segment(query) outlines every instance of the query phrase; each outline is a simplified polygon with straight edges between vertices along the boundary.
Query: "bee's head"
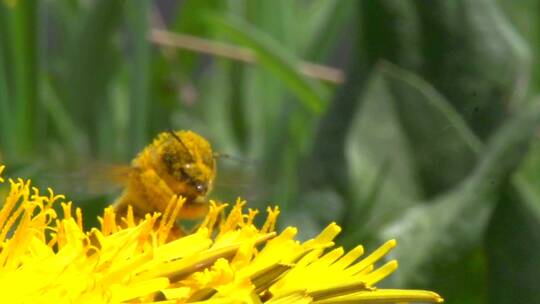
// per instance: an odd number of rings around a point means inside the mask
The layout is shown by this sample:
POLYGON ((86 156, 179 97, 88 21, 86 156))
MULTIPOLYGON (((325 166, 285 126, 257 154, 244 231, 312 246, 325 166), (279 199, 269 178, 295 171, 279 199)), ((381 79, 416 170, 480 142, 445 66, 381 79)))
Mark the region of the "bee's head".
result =
POLYGON ((163 141, 160 151, 160 157, 168 174, 172 176, 177 181, 182 184, 195 196, 204 196, 211 190, 213 181, 215 177, 216 167, 212 149, 209 143, 202 137, 191 131, 169 131, 163 141))

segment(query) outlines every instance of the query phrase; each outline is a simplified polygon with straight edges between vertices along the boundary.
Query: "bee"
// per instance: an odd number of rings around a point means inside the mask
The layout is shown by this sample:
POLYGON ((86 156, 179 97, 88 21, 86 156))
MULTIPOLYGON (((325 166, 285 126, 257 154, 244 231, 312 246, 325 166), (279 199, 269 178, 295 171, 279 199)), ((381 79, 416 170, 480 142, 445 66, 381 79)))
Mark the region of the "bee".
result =
POLYGON ((134 158, 127 174, 124 188, 122 193, 115 201, 113 205, 118 214, 123 215, 127 213, 128 206, 132 206, 135 217, 143 218, 145 214, 157 211, 164 213, 173 195, 180 195, 186 199, 178 215, 178 219, 196 219, 205 215, 209 207, 206 200, 208 193, 211 191, 216 174, 216 155, 208 141, 194 132, 182 130, 160 133, 155 139, 134 158))

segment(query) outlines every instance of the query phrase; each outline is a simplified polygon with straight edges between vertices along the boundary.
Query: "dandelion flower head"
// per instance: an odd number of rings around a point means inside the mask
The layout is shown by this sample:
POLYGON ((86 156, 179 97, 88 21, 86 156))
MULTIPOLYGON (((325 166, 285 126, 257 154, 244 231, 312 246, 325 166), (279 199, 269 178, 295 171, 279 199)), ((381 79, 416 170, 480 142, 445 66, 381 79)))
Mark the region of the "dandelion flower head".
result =
MULTIPOLYGON (((390 261, 379 267, 377 263, 397 244, 393 239, 362 258, 364 251, 360 245, 346 253, 342 247, 335 248, 333 240, 340 231, 340 227, 333 222, 315 238, 304 242, 295 241, 296 228, 288 227, 278 233, 275 228, 279 211, 277 207, 268 209, 265 223, 259 227, 253 223, 258 210, 246 209, 244 201, 238 200, 227 213, 225 204, 211 203, 209 211, 202 223, 191 233, 171 240, 170 235, 176 224, 174 220, 184 201, 182 197, 174 197, 164 214, 147 214, 143 220, 136 221, 129 210, 126 218, 118 219, 112 208, 106 208, 100 218, 101 227, 84 230, 82 210, 75 208, 61 195, 55 195, 50 188, 45 195, 23 179, 5 181, 0 177, 1 187, 9 187, 0 211, 0 284, 4 303, 269 303, 368 303, 443 302, 442 298, 434 292, 418 290, 378 289, 376 284, 397 269, 397 261, 390 261), (55 211, 54 205, 60 206, 61 212, 55 211)), ((5 167, 0 166, 0 175, 5 167)))

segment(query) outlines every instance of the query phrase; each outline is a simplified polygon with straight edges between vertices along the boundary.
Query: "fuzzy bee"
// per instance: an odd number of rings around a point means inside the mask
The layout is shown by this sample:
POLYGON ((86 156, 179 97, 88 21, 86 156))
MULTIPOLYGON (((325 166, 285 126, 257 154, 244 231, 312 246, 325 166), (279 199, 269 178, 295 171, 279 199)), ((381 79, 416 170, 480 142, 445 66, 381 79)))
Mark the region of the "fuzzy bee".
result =
POLYGON ((170 131, 159 134, 152 143, 139 153, 126 170, 123 193, 114 201, 115 210, 121 215, 126 214, 128 206, 132 206, 134 215, 140 218, 146 214, 158 211, 163 213, 174 195, 180 195, 186 199, 178 215, 178 219, 195 219, 204 216, 208 210, 207 195, 211 191, 216 174, 216 157, 209 142, 201 136, 191 131, 170 131))

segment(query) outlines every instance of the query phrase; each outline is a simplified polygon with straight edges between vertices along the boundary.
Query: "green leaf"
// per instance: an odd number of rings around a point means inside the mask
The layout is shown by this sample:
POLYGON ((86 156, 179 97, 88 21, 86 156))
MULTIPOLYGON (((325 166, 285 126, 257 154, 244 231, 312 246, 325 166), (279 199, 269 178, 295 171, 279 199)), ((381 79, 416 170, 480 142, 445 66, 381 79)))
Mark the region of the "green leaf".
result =
POLYGON ((322 87, 313 83, 300 74, 298 70, 298 61, 267 34, 257 29, 250 24, 233 17, 224 18, 216 15, 208 15, 207 19, 216 31, 225 33, 232 39, 249 47, 254 51, 258 62, 276 77, 282 80, 285 85, 294 93, 306 108, 314 113, 319 114, 325 109, 327 103, 325 98, 329 95, 324 91, 322 87))
POLYGON ((527 303, 540 303, 540 295, 537 291, 537 281, 540 262, 538 255, 540 248, 540 200, 536 197, 525 195, 529 186, 524 179, 518 182, 520 192, 510 189, 504 192, 506 195, 502 196, 492 217, 486 237, 486 254, 490 268, 490 275, 488 279, 488 287, 489 303, 502 304, 527 303))
POLYGON ((133 44, 132 51, 132 57, 130 61, 130 93, 130 112, 131 116, 129 128, 131 132, 130 137, 132 141, 132 151, 138 151, 146 145, 149 139, 148 137, 149 124, 147 119, 150 106, 149 98, 150 64, 150 58, 151 52, 148 40, 149 27, 148 20, 150 19, 151 3, 145 0, 132 0, 128 2, 127 9, 131 31, 130 36, 133 44))
POLYGON ((508 104, 521 102, 526 93, 530 75, 531 55, 530 49, 501 12, 496 1, 456 0, 458 1, 430 1, 426 3, 419 1, 415 2, 422 30, 422 56, 424 63, 422 77, 429 80, 432 85, 447 98, 481 139, 485 139, 500 126, 507 116, 508 104))
MULTIPOLYGON (((260 133, 251 132, 251 143, 250 148, 261 152, 253 157, 263 160, 261 169, 272 188, 271 193, 275 193, 283 204, 290 200, 286 195, 296 182, 296 177, 291 175, 291 167, 286 167, 295 161, 298 143, 291 139, 292 125, 296 124, 296 119, 301 111, 310 112, 308 108, 303 107, 288 84, 274 73, 269 73, 267 67, 255 64, 254 68, 249 67, 245 68, 246 89, 244 98, 242 98, 243 108, 250 109, 251 117, 246 117, 248 126, 256 126, 260 133), (258 105, 252 103, 255 99, 259 100, 258 105)), ((280 49, 293 59, 297 52, 299 31, 295 24, 296 7, 297 3, 285 0, 268 1, 262 0, 253 0, 245 3, 245 12, 238 13, 258 31, 266 33, 276 49, 280 49)))
MULTIPOLYGON (((454 185, 466 177, 475 160, 484 149, 483 144, 470 132, 462 119, 432 87, 415 75, 386 63, 382 69, 387 81, 392 89, 397 112, 411 143, 422 177, 430 183, 441 186, 431 188, 432 194, 442 193, 445 189, 439 187, 454 185)), ((480 288, 483 284, 481 280, 469 281, 480 276, 471 272, 465 279, 462 270, 455 270, 458 265, 471 262, 466 258, 462 257, 437 268, 437 274, 446 274, 445 280, 433 276, 429 284, 441 292, 447 291, 455 297, 471 298, 470 288, 480 288), (469 280, 468 288, 456 287, 464 280, 469 280)), ((510 237, 512 233, 501 232, 502 228, 489 229, 496 231, 497 245, 491 246, 488 234, 487 254, 494 262, 489 263, 489 273, 500 273, 498 263, 503 263, 505 268, 518 269, 525 277, 532 268, 521 262, 528 259, 509 260, 507 256, 502 259, 502 252, 511 252, 527 255, 528 249, 514 246, 510 240, 504 243, 503 236, 510 237), (491 252, 495 248, 499 248, 496 253, 491 252)), ((512 199, 501 200, 494 196, 489 199, 478 198, 476 202, 471 196, 454 197, 454 203, 449 199, 448 204, 459 204, 458 200, 464 200, 471 204, 483 202, 491 205, 498 201, 497 210, 510 207, 500 207, 501 203, 507 206, 522 205, 527 201, 531 201, 530 197, 524 194, 528 190, 514 180, 506 189, 512 193, 512 199)), ((497 291, 506 290, 510 294, 527 294, 531 289, 531 284, 526 285, 524 280, 510 288, 503 280, 508 277, 495 275, 491 280, 491 284, 497 284, 501 286, 488 289, 497 291)), ((533 238, 539 227, 534 228, 534 222, 519 219, 511 226, 525 232, 519 235, 524 239, 533 238)), ((490 221, 490 227, 506 219, 497 219, 511 211, 495 212, 490 221)), ((505 298, 493 296, 489 303, 496 302, 495 298, 505 298)), ((432 260, 439 265, 443 265, 440 261, 432 260)), ((444 209, 443 214, 449 214, 444 209)), ((426 226, 427 230, 433 229, 426 226)))
POLYGON ((404 262, 398 274, 392 278, 400 285, 406 285, 429 286, 430 278, 437 273, 437 265, 444 265, 449 262, 455 261, 479 245, 489 219, 497 201, 497 193, 512 172, 516 169, 527 150, 528 144, 540 122, 540 103, 523 109, 503 126, 493 137, 488 144, 483 158, 476 167, 472 175, 450 192, 433 200, 430 204, 420 205, 406 212, 401 219, 381 233, 381 239, 396 238, 400 244, 393 254, 399 260, 404 262))
MULTIPOLYGON (((203 114, 205 129, 202 134, 208 134, 209 138, 214 140, 219 151, 225 153, 233 153, 237 152, 231 132, 231 127, 232 121, 229 113, 233 87, 230 83, 230 78, 231 72, 234 67, 234 63, 228 62, 217 62, 213 66, 213 72, 214 76, 206 81, 202 84, 201 97, 203 103, 206 110, 203 114)), ((184 127, 190 127, 185 122, 184 127)))
POLYGON ((462 180, 470 173, 476 162, 483 145, 470 130, 462 118, 444 98, 431 85, 412 73, 387 62, 380 66, 380 70, 385 77, 393 96, 392 100, 401 124, 412 149, 417 171, 425 193, 428 198, 443 192, 454 186, 462 180))
MULTIPOLYGON (((346 221, 346 230, 348 234, 363 235, 368 235, 382 228, 385 223, 401 215, 402 211, 421 199, 421 194, 415 174, 411 151, 405 139, 393 106, 392 95, 386 84, 384 77, 380 72, 374 72, 365 86, 364 94, 360 95, 357 103, 359 107, 355 112, 349 129, 346 134, 345 155, 346 165, 339 174, 348 178, 348 197, 345 201, 349 203, 346 221), (377 180, 381 174, 384 178, 375 202, 369 200, 370 192, 374 191, 373 187, 377 187, 377 180), (358 224, 362 218, 369 221, 358 224), (369 218, 365 217, 369 211, 369 218)), ((328 166, 336 166, 336 162, 328 162, 328 166)), ((361 240, 355 239, 356 244, 361 240)), ((352 241, 352 237, 346 236, 352 241)))
POLYGON ((120 25, 123 17, 123 10, 124 0, 100 0, 94 2, 89 11, 82 18, 81 25, 70 42, 66 62, 66 70, 60 86, 66 90, 58 93, 63 93, 60 97, 75 122, 77 122, 82 132, 89 135, 93 148, 97 142, 97 134, 96 117, 100 117, 106 108, 105 98, 107 94, 107 86, 115 70, 118 51, 113 44, 112 39, 120 25))
POLYGON ((408 0, 397 1, 389 0, 369 0, 367 1, 357 1, 360 11, 360 30, 358 36, 359 45, 361 48, 357 55, 360 58, 364 58, 369 61, 372 66, 381 60, 387 60, 406 68, 415 71, 421 67, 423 60, 421 53, 421 45, 422 47, 417 9, 414 6, 414 1, 408 0))
POLYGON ((74 157, 80 156, 83 146, 85 145, 84 138, 77 126, 73 121, 67 111, 63 106, 48 79, 45 79, 42 83, 41 97, 44 110, 51 118, 51 122, 56 129, 65 146, 67 151, 65 151, 69 156, 74 157))
POLYGON ((301 11, 300 18, 305 21, 300 24, 302 30, 298 36, 299 41, 298 44, 302 51, 301 54, 305 54, 307 60, 312 60, 317 62, 326 60, 331 51, 339 44, 339 39, 346 33, 350 36, 349 29, 344 27, 353 22, 357 3, 353 0, 330 1, 322 0, 316 1, 311 1, 308 8, 301 11))
MULTIPOLYGON (((538 17, 538 2, 535 0, 524 0, 520 1, 496 1, 499 5, 512 24, 520 34, 524 37, 526 42, 530 47, 532 51, 532 54, 537 54, 540 48, 540 23, 538 17)), ((540 60, 539 56, 531 56, 531 87, 532 85, 531 91, 538 91, 540 83, 540 70, 539 68, 540 60)))
POLYGON ((14 143, 15 137, 15 133, 12 129, 11 108, 9 101, 9 97, 8 90, 5 65, 3 63, 4 58, 2 53, 2 49, 0 46, 0 144, 2 148, 0 151, 0 154, 8 153, 12 151, 14 143))
POLYGON ((298 36, 300 33, 297 23, 297 5, 294 1, 282 0, 267 1, 263 0, 253 0, 245 2, 245 7, 246 15, 245 20, 260 31, 265 33, 271 37, 285 49, 292 54, 296 54, 298 47, 298 36))
MULTIPOLYGON (((221 1, 186 1, 181 3, 176 1, 177 6, 176 8, 177 12, 170 26, 170 30, 176 32, 189 34, 197 36, 207 36, 209 29, 207 24, 199 17, 207 11, 221 11, 225 10, 225 3, 221 1)), ((200 55, 189 51, 178 50, 177 53, 176 58, 178 62, 173 61, 173 73, 178 69, 183 81, 184 80, 189 80, 193 75, 197 68, 197 65, 200 55)))
POLYGON ((344 226, 347 230, 342 236, 341 242, 345 247, 352 248, 358 244, 359 240, 364 241, 373 235, 376 229, 370 223, 370 219, 374 218, 373 211, 382 209, 377 204, 382 201, 381 197, 387 181, 390 180, 390 175, 392 167, 391 161, 387 160, 381 164, 379 169, 370 182, 368 187, 364 190, 365 194, 353 190, 352 198, 355 203, 349 204, 346 214, 344 226))
POLYGON ((16 154, 19 157, 29 156, 36 152, 36 134, 38 117, 38 101, 37 97, 38 79, 37 29, 37 12, 38 2, 34 0, 23 1, 11 8, 4 8, 6 17, 8 36, 7 47, 8 51, 7 55, 9 59, 6 63, 10 63, 11 66, 12 92, 13 103, 11 108, 14 119, 12 121, 11 132, 15 132, 18 136, 15 142, 16 154))

